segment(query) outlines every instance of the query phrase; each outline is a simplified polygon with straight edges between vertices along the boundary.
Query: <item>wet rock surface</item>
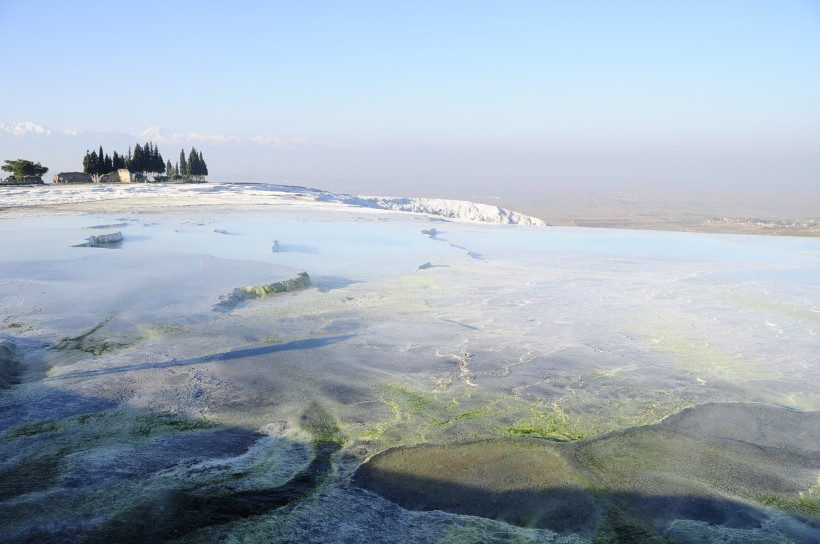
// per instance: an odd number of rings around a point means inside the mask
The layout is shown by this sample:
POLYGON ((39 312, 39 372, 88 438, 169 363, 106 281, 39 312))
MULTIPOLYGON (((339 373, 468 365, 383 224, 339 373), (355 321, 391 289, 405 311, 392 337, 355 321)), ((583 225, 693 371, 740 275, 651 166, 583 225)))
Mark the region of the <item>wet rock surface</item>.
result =
POLYGON ((406 508, 416 510, 437 510, 486 517, 522 526, 550 529, 559 533, 608 534, 625 524, 660 538, 679 519, 752 532, 771 525, 778 516, 766 507, 775 502, 791 511, 795 526, 782 531, 820 535, 820 497, 810 491, 820 469, 820 415, 764 405, 734 403, 697 406, 671 417, 661 424, 633 429, 567 444, 528 439, 478 441, 440 446, 428 445, 390 449, 373 457, 357 470, 353 484, 368 489, 406 508))

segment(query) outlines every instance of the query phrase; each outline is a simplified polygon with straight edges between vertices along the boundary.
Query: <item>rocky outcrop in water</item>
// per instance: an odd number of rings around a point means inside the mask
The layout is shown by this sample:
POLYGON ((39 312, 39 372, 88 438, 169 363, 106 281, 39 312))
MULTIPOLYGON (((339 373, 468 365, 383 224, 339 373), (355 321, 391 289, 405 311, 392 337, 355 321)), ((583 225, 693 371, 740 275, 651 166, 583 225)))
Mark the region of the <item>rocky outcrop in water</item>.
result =
POLYGON ((84 244, 80 244, 76 247, 113 247, 121 243, 124 239, 122 234, 119 230, 118 232, 89 236, 84 244))
POLYGON ((294 278, 270 284, 238 287, 234 289, 232 293, 222 296, 220 302, 214 306, 214 311, 229 311, 244 301, 307 288, 311 286, 311 280, 306 272, 301 272, 294 278))

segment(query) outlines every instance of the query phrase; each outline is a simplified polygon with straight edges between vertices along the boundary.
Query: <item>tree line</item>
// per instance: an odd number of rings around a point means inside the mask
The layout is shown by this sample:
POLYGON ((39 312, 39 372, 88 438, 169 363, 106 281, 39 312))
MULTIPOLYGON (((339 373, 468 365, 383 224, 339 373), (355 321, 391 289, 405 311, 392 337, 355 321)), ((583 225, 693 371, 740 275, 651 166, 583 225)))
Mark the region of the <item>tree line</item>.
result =
POLYGON ((192 147, 186 159, 184 148, 180 153, 180 160, 173 166, 169 160, 165 162, 155 143, 149 141, 143 145, 137 144, 124 155, 119 154, 115 151, 110 155, 106 154, 100 145, 99 150, 87 151, 83 159, 83 172, 96 177, 124 168, 141 177, 150 177, 156 181, 195 179, 201 180, 208 175, 208 169, 201 152, 192 147))
MULTIPOLYGON (((180 151, 179 161, 173 166, 173 175, 185 178, 190 178, 200 180, 208 175, 208 169, 203 157, 202 152, 196 150, 193 145, 186 160, 184 149, 180 151)), ((166 164, 166 173, 170 178, 171 174, 171 165, 169 160, 166 164)))

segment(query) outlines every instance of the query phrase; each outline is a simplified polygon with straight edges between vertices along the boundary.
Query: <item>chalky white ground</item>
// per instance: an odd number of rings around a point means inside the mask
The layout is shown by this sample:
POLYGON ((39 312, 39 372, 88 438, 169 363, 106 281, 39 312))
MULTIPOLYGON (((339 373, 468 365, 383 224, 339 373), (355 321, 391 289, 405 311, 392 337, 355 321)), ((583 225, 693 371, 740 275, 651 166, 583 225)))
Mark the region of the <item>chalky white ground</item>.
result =
MULTIPOLYGON (((508 398, 561 415, 586 435, 655 422, 686 407, 710 401, 764 402, 808 411, 820 409, 820 239, 547 227, 533 219, 495 208, 436 200, 359 197, 285 186, 208 184, 191 186, 157 185, 0 188, 0 339, 12 344, 27 364, 48 370, 28 373, 15 395, 36 395, 37 388, 142 409, 199 417, 304 441, 298 418, 310 403, 319 402, 335 416, 362 458, 383 446, 464 439, 487 431, 478 420, 437 430, 419 423, 384 399, 384 384, 459 398, 508 398), (218 304, 237 287, 272 284, 296 277, 302 270, 310 274, 312 288, 239 303, 226 311, 218 304), (121 232, 124 240, 116 248, 78 247, 91 235, 121 232), (84 336, 106 345, 97 352, 53 349, 63 341, 84 336), (405 416, 400 440, 388 430, 405 416)), ((4 406, 15 404, 17 422, 38 418, 6 394, 4 406)), ((510 424, 529 415, 508 413, 502 423, 510 424)))

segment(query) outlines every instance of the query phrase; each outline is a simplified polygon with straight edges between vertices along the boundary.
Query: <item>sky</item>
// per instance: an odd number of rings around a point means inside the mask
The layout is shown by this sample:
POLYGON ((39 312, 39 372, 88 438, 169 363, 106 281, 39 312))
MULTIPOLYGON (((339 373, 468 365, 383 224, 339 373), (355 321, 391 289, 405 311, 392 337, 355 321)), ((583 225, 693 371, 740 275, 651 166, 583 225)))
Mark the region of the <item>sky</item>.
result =
POLYGON ((301 181, 353 192, 371 187, 395 194, 535 193, 570 187, 616 190, 782 190, 820 193, 820 0, 518 1, 348 1, 123 2, 0 0, 0 21, 4 44, 0 51, 0 123, 31 122, 57 130, 124 134, 153 138, 172 158, 180 144, 199 143, 213 176, 236 180, 301 181))

